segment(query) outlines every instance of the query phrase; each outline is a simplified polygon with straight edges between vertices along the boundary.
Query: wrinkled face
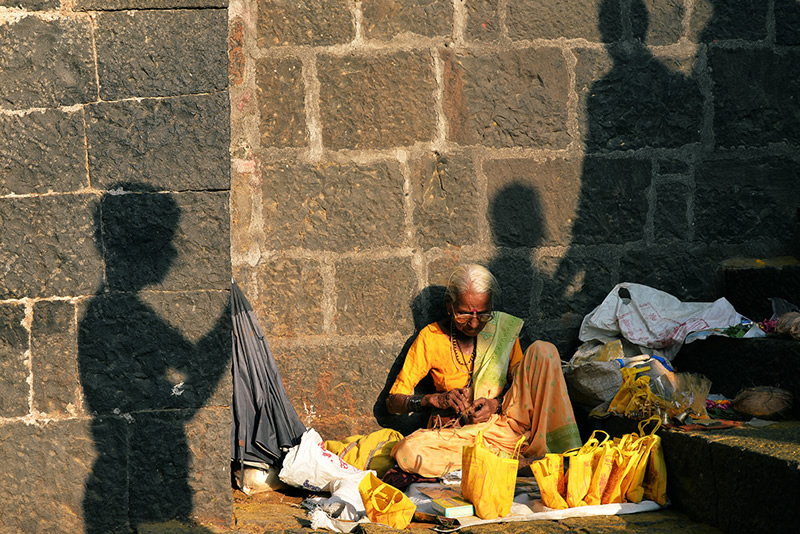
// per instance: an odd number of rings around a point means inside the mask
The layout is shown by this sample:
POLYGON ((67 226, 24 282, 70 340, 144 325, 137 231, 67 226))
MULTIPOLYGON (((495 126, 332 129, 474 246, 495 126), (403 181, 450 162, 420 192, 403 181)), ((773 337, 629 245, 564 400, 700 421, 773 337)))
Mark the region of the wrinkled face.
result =
POLYGON ((457 329, 466 336, 473 337, 478 334, 492 317, 492 301, 490 293, 479 293, 475 292, 470 289, 458 296, 455 302, 448 302, 448 310, 457 329))

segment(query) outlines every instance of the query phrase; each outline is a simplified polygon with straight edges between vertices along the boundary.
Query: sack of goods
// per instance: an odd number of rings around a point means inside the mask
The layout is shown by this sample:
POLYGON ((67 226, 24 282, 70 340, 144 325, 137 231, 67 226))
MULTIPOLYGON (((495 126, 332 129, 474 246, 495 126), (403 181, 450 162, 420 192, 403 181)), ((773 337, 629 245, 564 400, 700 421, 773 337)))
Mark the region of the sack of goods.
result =
POLYGON ((666 487, 667 479, 666 468, 660 437, 656 433, 661 424, 658 416, 639 422, 639 433, 626 434, 619 438, 612 439, 604 432, 597 429, 582 447, 559 454, 549 454, 530 465, 538 484, 543 504, 549 508, 560 509, 582 506, 629 502, 638 503, 645 499, 652 500, 662 506, 667 502, 666 487), (655 424, 649 433, 644 430, 649 423, 655 424))

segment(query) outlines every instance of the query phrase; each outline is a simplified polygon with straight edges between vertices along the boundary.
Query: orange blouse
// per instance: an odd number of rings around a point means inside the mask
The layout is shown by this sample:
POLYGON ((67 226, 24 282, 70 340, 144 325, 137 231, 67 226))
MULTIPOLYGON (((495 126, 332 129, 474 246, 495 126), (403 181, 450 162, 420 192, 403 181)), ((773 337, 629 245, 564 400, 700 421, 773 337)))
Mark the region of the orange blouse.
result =
MULTIPOLYGON (((452 344, 449 334, 443 331, 435 321, 422 329, 410 348, 408 352, 403 366, 388 394, 396 394, 411 395, 414 391, 414 387, 430 372, 437 392, 445 392, 454 389, 466 387, 469 382, 469 370, 457 362, 452 350, 452 344)), ((508 380, 510 381, 516 367, 522 359, 523 355, 518 339, 516 338, 509 361, 509 367, 508 380)))

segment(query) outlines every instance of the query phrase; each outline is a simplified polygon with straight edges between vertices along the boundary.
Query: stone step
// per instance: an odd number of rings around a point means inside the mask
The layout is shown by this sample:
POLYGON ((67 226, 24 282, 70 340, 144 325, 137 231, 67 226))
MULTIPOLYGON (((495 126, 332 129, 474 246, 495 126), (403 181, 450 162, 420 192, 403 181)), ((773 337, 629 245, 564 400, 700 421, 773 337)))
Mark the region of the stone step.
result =
MULTIPOLYGON (((784 421, 761 427, 744 425, 736 428, 688 431, 666 428, 660 429, 668 476, 668 495, 672 505, 693 520, 710 525, 730 534, 740 534, 762 532, 795 534, 800 531, 800 515, 794 507, 800 498, 800 421, 784 421)), ((636 431, 638 422, 614 415, 597 425, 614 436, 636 431)))
POLYGON ((800 419, 800 373, 800 341, 773 337, 741 339, 719 336, 712 336, 704 340, 700 340, 684 345, 672 361, 677 371, 704 374, 712 383, 710 391, 732 399, 745 388, 763 386, 776 387, 792 392, 795 398, 794 416, 800 419))
MULTIPOLYGON (((673 429, 660 429, 668 473, 668 493, 673 505, 696 521, 701 521, 733 534, 756 532, 800 532, 800 515, 793 506, 800 501, 800 421, 791 420, 759 427, 746 424, 736 428, 688 431, 673 429)), ((800 417, 800 406, 796 399, 800 398, 800 341, 772 337, 749 339, 738 339, 721 336, 713 336, 684 346, 673 361, 676 371, 701 373, 711 380, 711 391, 732 399, 745 388, 759 386, 779 387, 793 393, 795 397, 794 418, 800 417)), ((616 436, 636 430, 636 422, 619 416, 603 420, 601 427, 616 436)))
POLYGON ((760 321, 771 318, 772 306, 769 297, 779 297, 800 307, 800 260, 791 256, 766 259, 730 259, 721 264, 715 279, 715 292, 718 296, 726 298, 738 312, 754 321, 760 321))
POLYGON ((667 429, 661 433, 668 473, 668 492, 675 506, 694 519, 708 523, 732 534, 760 532, 781 533, 800 533, 800 515, 795 507, 800 498, 800 421, 787 421, 764 427, 743 426, 724 430, 707 430, 687 432, 667 429))

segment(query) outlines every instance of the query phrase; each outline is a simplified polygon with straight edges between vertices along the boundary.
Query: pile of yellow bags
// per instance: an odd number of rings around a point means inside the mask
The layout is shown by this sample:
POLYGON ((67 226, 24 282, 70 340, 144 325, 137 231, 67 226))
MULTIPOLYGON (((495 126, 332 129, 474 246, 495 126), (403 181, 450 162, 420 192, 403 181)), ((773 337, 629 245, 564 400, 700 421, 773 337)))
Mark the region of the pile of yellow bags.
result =
POLYGON ((592 505, 628 502, 639 503, 645 497, 663 506, 667 500, 666 490, 667 476, 660 436, 655 433, 661 425, 658 416, 639 422, 639 433, 626 434, 619 438, 610 439, 607 433, 597 430, 582 447, 559 454, 548 454, 540 460, 533 462, 531 467, 539 487, 543 504, 554 509, 592 505), (656 423, 649 433, 644 430, 650 422, 656 423), (601 441, 597 436, 605 434, 601 441))

